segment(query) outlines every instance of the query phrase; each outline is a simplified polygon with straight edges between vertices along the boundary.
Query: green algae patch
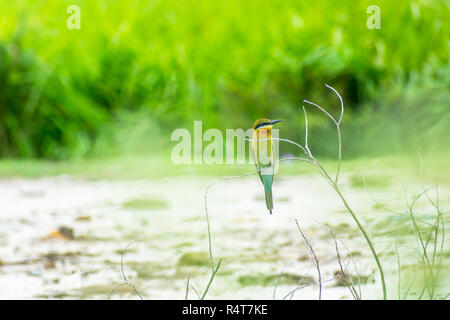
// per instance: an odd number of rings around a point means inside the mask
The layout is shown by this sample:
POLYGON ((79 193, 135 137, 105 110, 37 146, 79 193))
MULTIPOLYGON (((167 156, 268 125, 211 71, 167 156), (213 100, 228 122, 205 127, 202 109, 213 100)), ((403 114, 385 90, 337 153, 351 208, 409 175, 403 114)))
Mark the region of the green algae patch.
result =
POLYGON ((238 282, 242 287, 251 286, 263 286, 263 287, 276 285, 278 282, 278 285, 296 285, 301 282, 301 283, 306 284, 314 283, 314 279, 311 277, 287 273, 280 276, 279 274, 273 275, 260 274, 252 275, 243 275, 238 278, 238 282))
POLYGON ((179 267, 188 266, 206 266, 210 264, 210 262, 209 255, 205 252, 187 252, 182 255, 179 259, 177 263, 178 268, 179 267))
POLYGON ((350 182, 352 187, 355 188, 362 188, 366 187, 371 188, 384 188, 388 187, 391 183, 391 181, 390 177, 382 175, 372 175, 366 176, 356 175, 357 174, 350 176, 350 182))
POLYGON ((130 200, 123 203, 122 206, 123 209, 134 210, 149 210, 166 209, 170 206, 169 205, 166 201, 160 199, 152 198, 137 198, 130 200))

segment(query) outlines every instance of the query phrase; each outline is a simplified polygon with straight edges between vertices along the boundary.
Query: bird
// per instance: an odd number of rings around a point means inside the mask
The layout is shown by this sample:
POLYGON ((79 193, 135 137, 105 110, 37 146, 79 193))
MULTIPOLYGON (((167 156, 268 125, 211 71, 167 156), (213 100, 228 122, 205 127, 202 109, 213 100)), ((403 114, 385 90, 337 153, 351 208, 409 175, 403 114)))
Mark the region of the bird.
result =
POLYGON ((255 121, 252 132, 252 141, 251 145, 253 158, 260 178, 264 186, 266 205, 271 215, 273 208, 272 187, 274 175, 275 156, 274 143, 271 134, 271 130, 274 124, 284 121, 282 120, 271 120, 264 118, 255 121))

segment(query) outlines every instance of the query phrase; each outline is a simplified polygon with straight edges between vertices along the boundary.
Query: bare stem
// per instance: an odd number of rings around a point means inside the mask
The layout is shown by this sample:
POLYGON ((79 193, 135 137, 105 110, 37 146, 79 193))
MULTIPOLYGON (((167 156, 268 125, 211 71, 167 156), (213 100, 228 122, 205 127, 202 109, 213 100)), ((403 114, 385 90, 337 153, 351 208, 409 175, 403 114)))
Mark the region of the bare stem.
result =
POLYGON ((307 238, 300 227, 300 226, 297 219, 295 219, 295 221, 303 239, 308 247, 311 254, 315 262, 318 275, 319 289, 319 300, 321 300, 322 296, 322 280, 319 262, 313 248, 309 242, 307 238))
MULTIPOLYGON (((338 183, 342 158, 342 140, 340 126, 344 112, 344 108, 342 98, 336 90, 327 84, 326 87, 332 90, 339 98, 341 105, 341 111, 339 119, 337 120, 327 111, 320 106, 305 99, 304 102, 314 106, 326 115, 336 126, 338 142, 338 168, 334 179, 330 177, 330 176, 326 170, 312 154, 308 146, 303 147, 296 143, 286 139, 280 139, 280 141, 285 141, 293 144, 299 147, 317 168, 319 172, 336 192, 347 210, 350 214, 364 237, 370 249, 379 270, 382 285, 383 299, 386 299, 387 296, 385 279, 383 269, 381 263, 371 240, 366 231, 344 197, 340 190, 338 183)), ((305 122, 307 125, 307 117, 305 109, 303 107, 305 115, 305 122)))
POLYGON ((206 288, 202 296, 201 295, 201 300, 204 300, 205 297, 208 292, 211 285, 217 273, 222 261, 220 259, 210 278, 206 288))
POLYGON ((357 217, 353 211, 348 204, 337 185, 335 185, 335 190, 338 195, 349 213, 350 213, 353 219, 357 225, 359 229, 363 235, 369 247, 378 267, 382 284, 383 296, 384 301, 387 297, 386 286, 384 274, 382 266, 374 247, 367 233, 357 217))
POLYGON ((288 263, 283 269, 278 276, 276 284, 274 288, 273 295, 273 300, 275 300, 276 296, 276 292, 281 278, 286 268, 294 262, 295 261, 292 261, 288 263))
MULTIPOLYGON (((335 248, 340 269, 342 274, 343 280, 346 285, 349 289, 351 293, 355 300, 360 300, 361 298, 357 291, 356 290, 353 284, 353 280, 352 280, 351 276, 347 277, 346 271, 344 267, 343 266, 341 256, 339 251, 339 247, 336 234, 335 233, 331 228, 328 228, 333 239, 334 240, 335 248)), ((359 283, 359 274, 357 271, 358 281, 359 283)))
MULTIPOLYGON (((211 233, 209 216, 208 209, 207 195, 209 190, 215 183, 215 182, 209 184, 205 190, 204 196, 205 212, 207 227, 208 237, 209 255, 211 267, 211 275, 207 285, 203 294, 200 299, 203 300, 206 296, 213 281, 218 271, 221 264, 221 259, 215 267, 213 254, 212 249, 212 237, 211 233)), ((248 173, 237 176, 233 176, 223 177, 222 180, 226 180, 230 179, 239 178, 245 176, 251 175, 256 173, 256 171, 248 173)))
MULTIPOLYGON (((295 158, 295 160, 301 160, 315 165, 319 172, 335 191, 338 195, 345 207, 352 217, 365 239, 369 247, 377 265, 381 279, 383 295, 384 300, 387 296, 385 279, 383 269, 380 261, 370 238, 354 212, 349 205, 340 190, 338 183, 340 173, 342 158, 342 140, 340 126, 344 112, 344 108, 342 98, 336 90, 327 84, 326 87, 332 90, 339 98, 341 106, 341 112, 338 120, 335 119, 330 113, 320 106, 305 99, 304 102, 314 106, 326 115, 336 125, 338 144, 338 166, 334 180, 329 174, 325 168, 321 164, 313 155, 310 150, 308 144, 308 122, 306 110, 303 106, 303 110, 305 115, 305 147, 297 143, 287 139, 272 138, 266 140, 277 140, 290 143, 296 146, 302 150, 306 158, 295 158)), ((205 193, 205 210, 208 227, 208 234, 209 244, 212 275, 204 294, 202 298, 204 297, 220 265, 220 261, 215 269, 212 253, 211 236, 209 224, 209 219, 207 207, 207 192, 210 186, 209 185, 205 193)), ((319 275, 319 283, 320 287, 319 292, 319 299, 321 299, 322 285, 319 263, 315 254, 305 237, 296 219, 297 225, 308 246, 310 249, 316 263, 319 275)), ((249 138, 245 140, 251 141, 249 138)))
POLYGON ((401 266, 400 257, 398 249, 398 237, 396 237, 395 246, 395 250, 397 258, 398 276, 397 293, 399 301, 401 298, 401 266))
MULTIPOLYGON (((126 247, 122 254, 120 263, 121 271, 123 278, 124 282, 123 285, 125 285, 125 284, 132 288, 134 292, 138 295, 141 300, 143 300, 143 298, 133 283, 130 282, 126 276, 124 269, 124 267, 123 260, 126 253, 130 246, 139 241, 140 240, 136 240, 131 242, 126 246, 126 247)), ((119 287, 117 287, 112 290, 114 290, 119 287)))
POLYGON ((186 288, 185 295, 185 300, 189 299, 188 298, 189 289, 190 281, 190 273, 188 273, 186 288))

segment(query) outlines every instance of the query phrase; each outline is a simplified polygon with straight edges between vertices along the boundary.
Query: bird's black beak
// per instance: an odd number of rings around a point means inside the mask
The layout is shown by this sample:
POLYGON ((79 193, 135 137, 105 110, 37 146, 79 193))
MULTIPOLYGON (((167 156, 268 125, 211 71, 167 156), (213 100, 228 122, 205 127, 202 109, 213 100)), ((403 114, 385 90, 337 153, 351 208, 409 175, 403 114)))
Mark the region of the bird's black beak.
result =
POLYGON ((269 125, 273 125, 280 122, 284 122, 284 120, 273 120, 269 122, 271 124, 269 125))

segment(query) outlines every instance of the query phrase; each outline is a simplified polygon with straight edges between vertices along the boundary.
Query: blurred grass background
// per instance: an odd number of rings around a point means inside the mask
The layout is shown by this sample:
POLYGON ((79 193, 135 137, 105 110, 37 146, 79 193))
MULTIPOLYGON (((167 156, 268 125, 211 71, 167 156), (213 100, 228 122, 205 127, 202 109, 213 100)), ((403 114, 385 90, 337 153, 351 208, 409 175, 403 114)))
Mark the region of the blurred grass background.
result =
MULTIPOLYGON (((347 108, 343 126, 344 157, 365 157, 416 152, 418 148, 442 156, 450 141, 449 4, 446 0, 396 1, 376 1, 381 10, 381 30, 371 30, 366 27, 367 9, 374 1, 251 1, 142 0, 59 1, 30 0, 16 1, 0 0, 0 156, 5 159, 42 158, 54 160, 105 157, 127 154, 168 154, 171 146, 170 132, 182 126, 192 130, 193 120, 203 120, 204 128, 249 128, 257 117, 279 118, 288 120, 280 129, 280 137, 303 141, 303 114, 300 109, 303 98, 316 102, 335 113, 340 109, 338 99, 322 85, 328 83, 342 93, 347 108), (81 30, 68 30, 66 8, 73 3, 81 7, 81 30)), ((310 145, 318 155, 335 158, 336 142, 332 124, 322 115, 310 110, 310 145)), ((283 151, 289 151, 290 145, 282 145, 283 151)))
MULTIPOLYGON (((425 177, 426 182, 449 183, 450 179, 450 37, 450 4, 448 0, 309 1, 287 0, 101 0, 93 1, 71 0, 0 0, 0 177, 20 176, 33 177, 69 174, 91 179, 163 178, 183 174, 230 175, 252 171, 254 166, 176 166, 170 161, 171 131, 184 126, 192 132, 194 120, 203 120, 203 129, 250 128, 255 120, 262 117, 287 120, 280 127, 280 137, 302 142, 304 138, 303 98, 318 103, 335 115, 339 112, 339 99, 323 85, 330 84, 342 94, 346 108, 342 129, 344 164, 352 188, 366 188, 366 177, 370 186, 386 188, 394 176, 397 181, 410 176, 425 177), (75 4, 81 8, 81 30, 70 30, 66 27, 67 7, 75 4), (367 7, 376 4, 381 9, 381 30, 367 28, 367 7)), ((328 119, 309 106, 309 146, 331 173, 336 169, 337 142, 335 129, 328 119)), ((124 204, 124 208, 163 208, 168 204, 152 199, 138 199, 124 204)), ((280 174, 316 172, 314 168, 286 163, 280 167, 280 174)), ((385 219, 380 226, 391 226, 393 235, 405 230, 405 220, 385 219)), ((416 279, 415 265, 406 266, 405 276, 416 279)), ((281 153, 298 153, 290 144, 281 144, 281 153)), ((244 286, 250 282, 245 276, 237 280, 244 286)))

